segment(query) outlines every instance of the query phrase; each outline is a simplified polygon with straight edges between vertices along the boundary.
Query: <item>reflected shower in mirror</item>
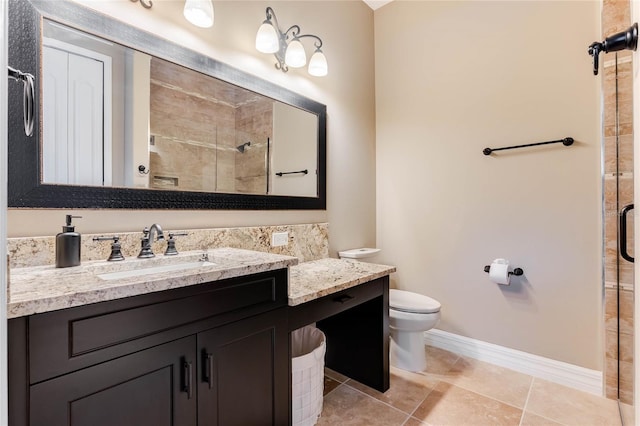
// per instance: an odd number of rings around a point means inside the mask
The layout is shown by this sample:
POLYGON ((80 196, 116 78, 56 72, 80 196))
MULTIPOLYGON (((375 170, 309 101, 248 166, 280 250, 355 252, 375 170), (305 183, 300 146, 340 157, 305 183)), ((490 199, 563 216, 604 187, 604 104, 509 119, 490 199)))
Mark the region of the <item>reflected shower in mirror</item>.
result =
POLYGON ((177 64, 44 18, 42 42, 42 183, 50 184, 117 187, 222 193, 266 194, 317 197, 318 139, 318 117, 314 114, 177 64), (311 171, 305 175, 276 175, 276 173, 304 169, 311 171))

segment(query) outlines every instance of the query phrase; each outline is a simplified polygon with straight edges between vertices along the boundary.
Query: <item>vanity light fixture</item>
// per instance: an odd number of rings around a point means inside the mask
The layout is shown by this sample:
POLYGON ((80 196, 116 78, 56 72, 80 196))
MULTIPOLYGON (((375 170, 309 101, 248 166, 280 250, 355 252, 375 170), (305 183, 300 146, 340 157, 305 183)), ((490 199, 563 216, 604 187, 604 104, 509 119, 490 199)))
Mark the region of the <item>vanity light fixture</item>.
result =
POLYGON ((183 12, 184 15, 187 20, 194 25, 203 28, 208 28, 214 25, 214 12, 212 0, 185 0, 183 12))
POLYGON ((280 28, 277 18, 274 11, 271 7, 266 7, 266 17, 259 29, 256 36, 256 49, 261 52, 266 53, 273 53, 277 61, 275 67, 287 73, 289 67, 296 68, 304 67, 307 62, 306 53, 300 39, 307 37, 313 38, 317 41, 314 42, 315 50, 309 62, 308 73, 314 76, 326 76, 328 72, 328 67, 326 58, 321 49, 323 42, 318 36, 311 34, 300 34, 301 30, 298 25, 293 25, 283 32, 280 28))

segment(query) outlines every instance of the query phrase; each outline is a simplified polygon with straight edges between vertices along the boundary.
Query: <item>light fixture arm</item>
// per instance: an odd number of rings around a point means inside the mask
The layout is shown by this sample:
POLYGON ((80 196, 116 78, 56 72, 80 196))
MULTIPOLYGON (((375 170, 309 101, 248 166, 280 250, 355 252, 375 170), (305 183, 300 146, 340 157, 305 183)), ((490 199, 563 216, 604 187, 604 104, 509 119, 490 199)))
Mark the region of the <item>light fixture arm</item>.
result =
POLYGON ((150 0, 131 0, 131 2, 137 2, 139 1, 142 6, 147 9, 148 9, 152 8, 153 4, 154 3, 150 0))
MULTIPOLYGON (((293 25, 283 33, 285 39, 289 39, 289 34, 291 31, 291 36, 294 38, 299 37, 298 34, 299 34, 301 30, 299 26, 297 25, 293 25)), ((280 31, 279 28, 278 31, 280 31)))
POLYGON ((298 35, 296 36, 298 39, 306 37, 310 37, 315 39, 318 40, 314 42, 314 47, 315 45, 316 49, 320 49, 322 47, 323 43, 320 37, 317 36, 312 34, 306 34, 302 35, 298 35))

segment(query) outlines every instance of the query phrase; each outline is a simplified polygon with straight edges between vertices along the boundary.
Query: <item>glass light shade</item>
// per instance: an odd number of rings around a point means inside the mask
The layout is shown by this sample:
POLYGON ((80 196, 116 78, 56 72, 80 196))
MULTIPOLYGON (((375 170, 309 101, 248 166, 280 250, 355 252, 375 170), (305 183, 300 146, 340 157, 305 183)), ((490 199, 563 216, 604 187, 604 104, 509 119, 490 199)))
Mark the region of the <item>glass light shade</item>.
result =
POLYGON ((207 28, 212 26, 214 21, 214 12, 213 5, 211 0, 186 0, 183 12, 186 19, 194 25, 203 28, 207 28))
POLYGON ((275 27, 268 21, 264 21, 257 32, 255 45, 257 50, 263 53, 273 53, 277 52, 280 48, 279 43, 279 39, 275 27))
POLYGON ((310 59, 308 69, 309 74, 320 77, 328 75, 328 66, 326 58, 322 51, 319 49, 317 49, 310 59))
POLYGON ((295 37, 288 45, 285 56, 285 63, 289 66, 293 68, 298 68, 303 67, 306 63, 306 54, 303 46, 301 42, 295 37))

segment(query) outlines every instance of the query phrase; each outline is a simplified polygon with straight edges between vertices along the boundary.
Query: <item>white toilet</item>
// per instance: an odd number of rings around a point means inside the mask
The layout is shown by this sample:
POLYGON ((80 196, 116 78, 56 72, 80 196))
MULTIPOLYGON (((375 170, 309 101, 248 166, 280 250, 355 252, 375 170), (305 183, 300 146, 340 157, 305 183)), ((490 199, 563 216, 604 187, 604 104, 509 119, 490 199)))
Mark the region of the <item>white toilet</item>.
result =
POLYGON ((426 296, 412 292, 394 289, 389 289, 389 316, 391 336, 390 357, 391 364, 399 368, 410 371, 422 371, 426 369, 426 362, 424 332, 434 327, 439 322, 441 305, 438 301, 426 296))
MULTIPOLYGON (((390 363, 399 368, 410 371, 422 371, 426 369, 426 359, 424 337, 424 332, 434 327, 440 319, 441 304, 434 299, 420 294, 402 290, 389 289, 389 314, 391 341, 390 346, 390 363)), ((359 259, 364 259, 376 256, 381 249, 363 248, 338 252, 340 258, 359 259)))

